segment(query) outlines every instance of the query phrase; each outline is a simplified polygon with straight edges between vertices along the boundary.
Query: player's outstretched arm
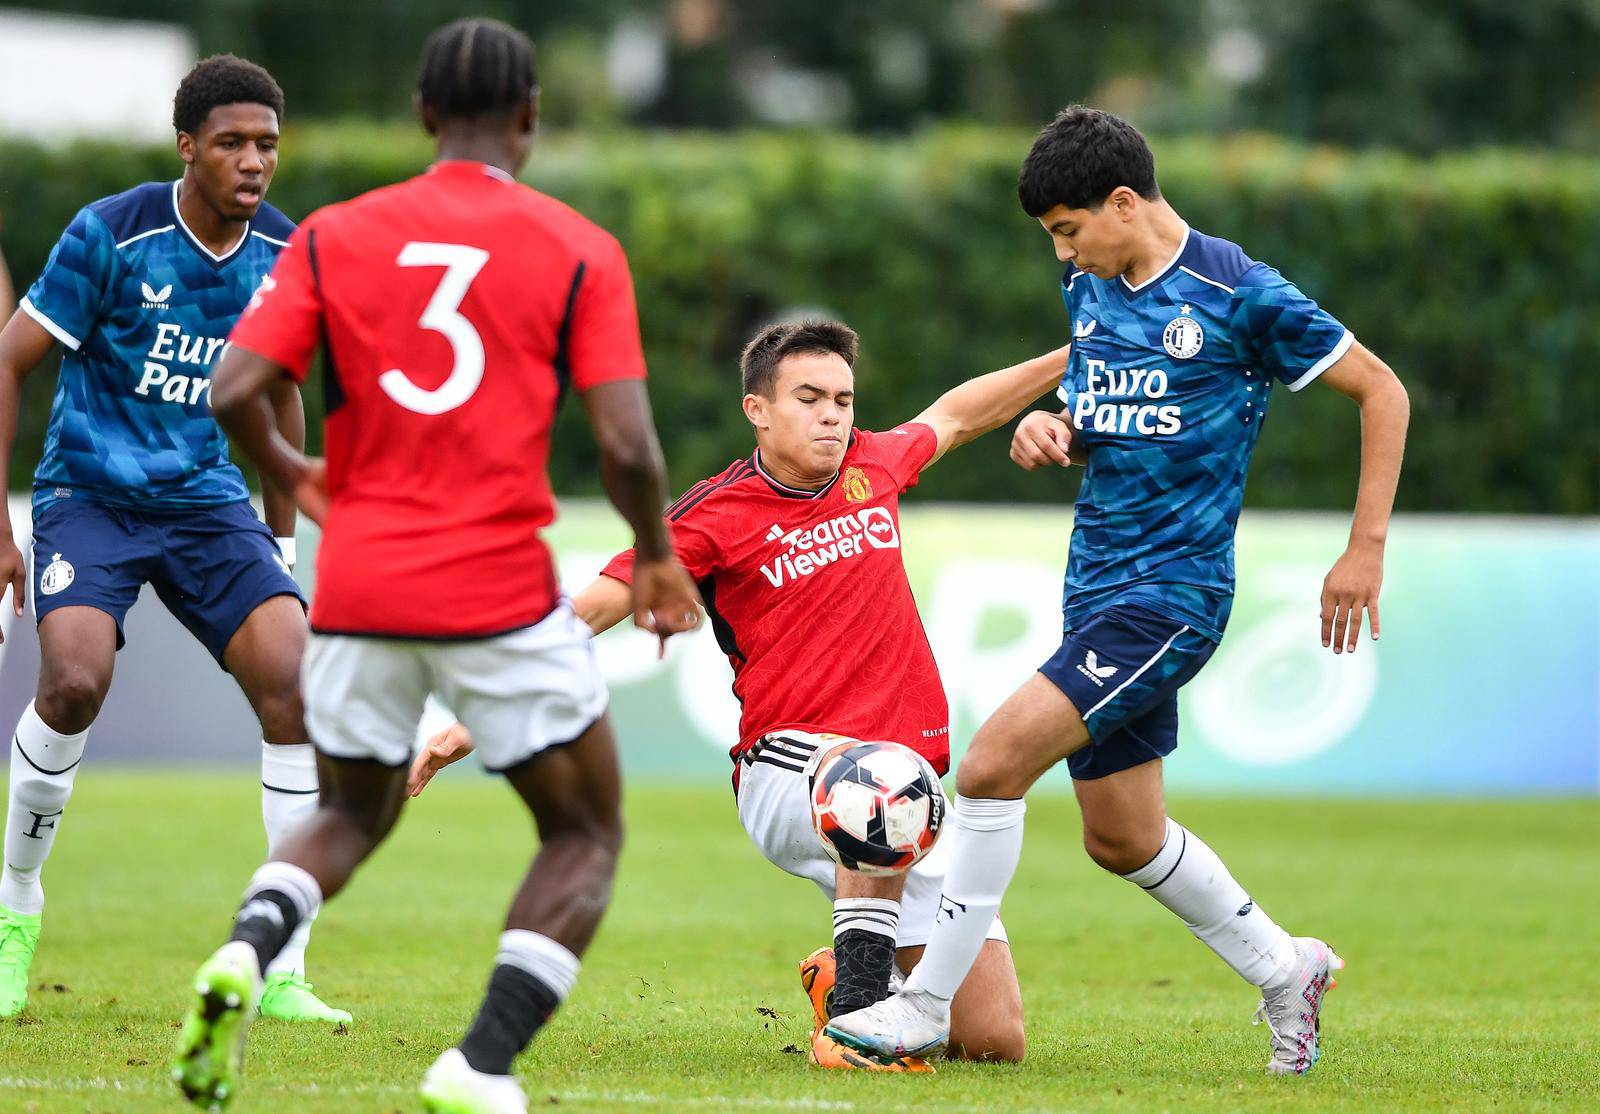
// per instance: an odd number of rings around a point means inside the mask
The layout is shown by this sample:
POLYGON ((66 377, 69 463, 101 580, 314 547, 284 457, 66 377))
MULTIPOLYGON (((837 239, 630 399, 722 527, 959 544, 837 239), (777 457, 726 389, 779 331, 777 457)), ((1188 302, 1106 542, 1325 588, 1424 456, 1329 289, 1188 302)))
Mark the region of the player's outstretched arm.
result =
POLYGON ((603 574, 573 598, 572 605, 577 616, 597 635, 610 629, 633 613, 633 596, 631 586, 621 580, 603 574))
MULTIPOLYGON (((9 491, 9 465, 18 425, 23 382, 56 343, 54 337, 23 311, 18 309, 0 332, 0 492, 9 491)), ((27 578, 25 562, 13 538, 8 508, 0 507, 0 593, 8 583, 12 590, 12 603, 18 616, 23 612, 27 578)))
POLYGON ((1031 402, 1056 387, 1065 368, 1070 345, 1017 365, 976 377, 949 390, 914 420, 933 428, 937 446, 929 464, 936 462, 948 451, 975 439, 1009 421, 1031 402))
POLYGON ((1348 546, 1325 579, 1321 599, 1321 631, 1323 645, 1336 653, 1351 652, 1357 647, 1364 608, 1370 618, 1371 637, 1376 641, 1380 632, 1378 601, 1382 582, 1384 549, 1400 472, 1410 411, 1408 394, 1392 370, 1358 341, 1320 377, 1322 382, 1355 401, 1361 408, 1362 441, 1359 484, 1348 546))
MULTIPOLYGON (((281 432, 270 396, 281 380, 289 378, 288 370, 265 357, 233 344, 212 376, 211 407, 218 423, 256 466, 265 484, 275 484, 283 491, 290 492, 298 508, 320 526, 326 516, 328 501, 323 463, 307 457, 300 448, 290 443, 281 432)), ((300 435, 303 441, 303 416, 300 435)))
POLYGON ((666 500, 665 469, 643 380, 624 379, 599 384, 582 393, 601 454, 602 478, 610 500, 634 531, 633 613, 636 626, 656 633, 663 641, 672 635, 694 629, 700 622, 700 598, 690 577, 674 553, 668 528, 662 516, 666 500))

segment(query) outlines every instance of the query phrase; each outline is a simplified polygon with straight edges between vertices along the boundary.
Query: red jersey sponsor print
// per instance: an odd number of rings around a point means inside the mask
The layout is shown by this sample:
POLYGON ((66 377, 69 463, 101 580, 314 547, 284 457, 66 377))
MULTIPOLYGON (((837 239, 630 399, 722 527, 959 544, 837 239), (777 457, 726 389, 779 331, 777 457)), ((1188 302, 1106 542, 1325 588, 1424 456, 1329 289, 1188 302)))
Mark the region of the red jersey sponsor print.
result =
POLYGON ((444 162, 421 176, 319 211, 302 223, 232 334, 231 341, 304 377, 318 345, 326 347, 326 448, 331 507, 318 557, 311 626, 322 632, 428 638, 482 637, 533 624, 550 611, 558 596, 553 560, 539 533, 555 516, 546 470, 552 421, 562 392, 645 375, 631 281, 623 251, 613 238, 575 212, 482 163, 444 162))
MULTIPOLYGON (((901 742, 925 756, 941 775, 949 769, 948 708, 940 676, 910 588, 901 553, 897 498, 915 483, 937 447, 934 432, 914 422, 885 433, 855 431, 836 478, 819 493, 790 489, 765 474, 757 453, 692 488, 668 510, 678 557, 698 583, 715 633, 734 670, 734 691, 742 706, 740 739, 730 754, 736 759, 765 733, 790 728, 901 742)), ((632 550, 613 558, 603 574, 631 581, 632 550)))

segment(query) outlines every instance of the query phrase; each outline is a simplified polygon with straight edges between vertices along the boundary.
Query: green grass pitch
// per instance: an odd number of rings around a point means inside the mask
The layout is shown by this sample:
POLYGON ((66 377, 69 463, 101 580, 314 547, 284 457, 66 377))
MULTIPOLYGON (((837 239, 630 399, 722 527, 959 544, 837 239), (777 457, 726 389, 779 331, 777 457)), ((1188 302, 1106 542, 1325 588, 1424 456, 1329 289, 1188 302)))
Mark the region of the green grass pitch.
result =
MULTIPOLYGON (((1325 1010, 1326 1057, 1306 1080, 1265 1078, 1265 1031, 1248 1023, 1256 997, 1160 907, 1086 861, 1071 795, 1038 796, 1031 805, 1024 863, 1005 910, 1020 970, 1032 1047, 1023 1066, 944 1065, 934 1077, 868 1077, 810 1070, 801 1054, 808 1022, 794 964, 827 936, 828 911, 810 885, 771 870, 742 837, 726 788, 635 785, 629 793, 629 839, 611 913, 586 961, 575 997, 518 1064, 535 1109, 706 1111, 1158 1111, 1600 1108, 1600 803, 1589 801, 1474 804, 1176 800, 1172 813, 1211 842, 1264 906, 1294 931, 1325 935, 1350 962, 1325 1010)), ((240 888, 261 854, 257 788, 252 774, 167 775, 92 765, 83 773, 46 878, 50 899, 28 1013, 0 1026, 0 1112, 138 1112, 183 1110, 164 1074, 185 984, 195 966, 224 936, 240 888)), ((471 1020, 506 902, 532 848, 532 830, 507 788, 478 776, 446 777, 408 811, 395 837, 320 920, 309 959, 318 991, 357 1016, 350 1032, 262 1023, 253 1030, 239 1112, 410 1111, 420 1072, 471 1020)))

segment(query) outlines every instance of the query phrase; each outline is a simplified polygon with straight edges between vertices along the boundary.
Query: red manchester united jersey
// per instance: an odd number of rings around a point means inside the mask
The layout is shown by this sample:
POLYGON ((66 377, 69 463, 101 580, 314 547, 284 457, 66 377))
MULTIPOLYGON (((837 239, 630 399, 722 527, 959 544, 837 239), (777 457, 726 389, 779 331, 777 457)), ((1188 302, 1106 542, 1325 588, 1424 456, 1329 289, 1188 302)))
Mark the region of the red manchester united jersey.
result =
MULTIPOLYGON (((667 511, 678 556, 699 585, 716 636, 734 671, 734 691, 742 705, 740 740, 730 753, 736 758, 764 734, 785 728, 832 732, 863 739, 899 741, 924 755, 942 775, 949 766, 948 708, 940 676, 911 591, 901 553, 898 500, 935 453, 936 438, 929 426, 908 423, 884 434, 856 430, 835 480, 817 493, 785 487, 763 471, 758 453, 692 488, 667 511)), ((613 558, 603 574, 631 581, 633 552, 613 558)))
POLYGON ((303 380, 316 347, 326 346, 326 453, 331 506, 319 553, 312 626, 322 632, 436 638, 479 638, 535 623, 551 610, 558 596, 553 561, 539 534, 555 515, 546 466, 556 406, 568 384, 580 389, 645 375, 630 275, 622 249, 611 236, 570 209, 481 163, 443 162, 416 178, 319 211, 301 224, 230 340, 269 359, 303 380))

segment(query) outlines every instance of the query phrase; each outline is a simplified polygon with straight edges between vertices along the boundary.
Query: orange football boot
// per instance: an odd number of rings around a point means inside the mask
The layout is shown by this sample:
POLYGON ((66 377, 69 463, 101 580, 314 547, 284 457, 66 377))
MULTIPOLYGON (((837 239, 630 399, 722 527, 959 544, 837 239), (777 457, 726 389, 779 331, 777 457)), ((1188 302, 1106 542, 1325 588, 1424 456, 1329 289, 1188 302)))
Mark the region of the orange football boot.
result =
POLYGON ((799 965, 800 981, 813 1007, 814 1019, 813 1034, 819 1031, 829 1020, 829 998, 835 985, 836 973, 834 953, 832 947, 822 947, 807 956, 799 965))
POLYGON ((855 1050, 835 1040, 819 1027, 813 1034, 809 1059, 810 1063, 823 1069, 854 1070, 894 1073, 935 1073, 934 1067, 922 1058, 904 1056, 882 1059, 855 1050))

